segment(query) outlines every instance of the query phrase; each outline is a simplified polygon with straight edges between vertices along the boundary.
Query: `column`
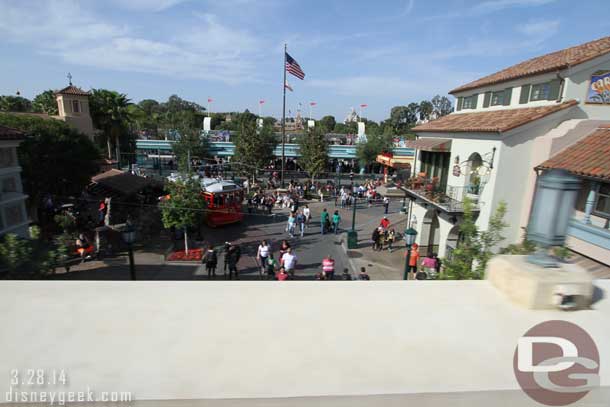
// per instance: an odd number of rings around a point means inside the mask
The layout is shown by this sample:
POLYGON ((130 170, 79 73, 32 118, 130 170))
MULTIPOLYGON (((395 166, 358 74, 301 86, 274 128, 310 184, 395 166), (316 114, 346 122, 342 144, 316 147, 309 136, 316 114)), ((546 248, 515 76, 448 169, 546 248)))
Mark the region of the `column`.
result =
POLYGON ((586 200, 585 207, 585 214, 583 219, 583 223, 587 224, 591 224, 591 215, 597 196, 597 192, 600 185, 596 182, 590 182, 590 190, 586 200))

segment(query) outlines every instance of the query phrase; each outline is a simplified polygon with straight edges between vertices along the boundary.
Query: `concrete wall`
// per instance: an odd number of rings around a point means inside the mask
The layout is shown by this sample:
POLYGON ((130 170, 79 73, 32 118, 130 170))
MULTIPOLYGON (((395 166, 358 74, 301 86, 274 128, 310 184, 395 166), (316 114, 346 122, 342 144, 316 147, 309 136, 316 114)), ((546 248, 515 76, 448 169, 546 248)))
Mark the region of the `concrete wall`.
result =
POLYGON ((68 95, 59 94, 56 98, 58 105, 60 119, 65 121, 82 133, 93 139, 94 131, 92 120, 90 113, 88 96, 68 95), (72 106, 72 101, 77 100, 80 105, 80 112, 74 112, 72 106))
MULTIPOLYGON (((0 283, 1 370, 6 376, 0 383, 0 394, 3 398, 10 385, 8 374, 12 369, 65 369, 68 376, 67 386, 43 386, 47 390, 130 391, 137 400, 279 397, 466 392, 519 389, 511 368, 517 339, 535 324, 556 318, 577 323, 595 339, 601 356, 601 385, 610 385, 610 320, 609 280, 596 282, 606 294, 591 310, 568 313, 557 311, 531 311, 514 306, 486 281, 368 282, 206 282, 4 281, 0 283)), ((499 405, 495 398, 482 405, 499 405)))
POLYGON ((576 99, 582 102, 579 106, 586 114, 588 119, 610 120, 610 105, 601 105, 585 103, 586 98, 590 84, 591 75, 596 71, 605 70, 610 70, 610 55, 606 55, 589 62, 576 66, 565 73, 567 79, 565 89, 565 99, 576 99))

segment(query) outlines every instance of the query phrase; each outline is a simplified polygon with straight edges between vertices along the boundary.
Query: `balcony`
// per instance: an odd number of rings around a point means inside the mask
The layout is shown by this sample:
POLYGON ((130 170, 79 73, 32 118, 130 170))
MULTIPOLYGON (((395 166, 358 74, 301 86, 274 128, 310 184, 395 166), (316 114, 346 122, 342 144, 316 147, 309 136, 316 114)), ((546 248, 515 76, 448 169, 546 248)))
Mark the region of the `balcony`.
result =
POLYGON ((410 197, 421 202, 431 205, 444 212, 449 213, 464 213, 464 207, 463 202, 467 196, 473 204, 473 212, 480 212, 478 196, 480 187, 476 186, 444 186, 438 182, 438 178, 429 179, 422 177, 415 177, 408 180, 401 188, 410 197))

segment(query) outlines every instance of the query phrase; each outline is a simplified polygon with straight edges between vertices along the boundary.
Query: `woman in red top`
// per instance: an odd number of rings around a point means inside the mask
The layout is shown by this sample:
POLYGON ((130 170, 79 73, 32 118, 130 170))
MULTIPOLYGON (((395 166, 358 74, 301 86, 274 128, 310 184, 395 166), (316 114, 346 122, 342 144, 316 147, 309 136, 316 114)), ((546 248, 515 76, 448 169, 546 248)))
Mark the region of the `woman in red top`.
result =
POLYGON ((389 227, 390 223, 389 219, 385 216, 384 216, 380 223, 380 226, 385 230, 389 227))
POLYGON ((288 280, 289 275, 288 274, 283 266, 282 266, 279 271, 278 275, 277 276, 278 281, 284 281, 288 280))

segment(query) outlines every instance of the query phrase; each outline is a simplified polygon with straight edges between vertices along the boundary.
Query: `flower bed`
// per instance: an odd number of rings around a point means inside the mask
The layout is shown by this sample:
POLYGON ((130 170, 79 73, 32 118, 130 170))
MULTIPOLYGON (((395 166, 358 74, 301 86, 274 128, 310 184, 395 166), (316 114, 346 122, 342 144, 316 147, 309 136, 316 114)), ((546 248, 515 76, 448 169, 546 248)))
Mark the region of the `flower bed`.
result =
POLYGON ((176 251, 172 252, 167 256, 166 261, 201 261, 203 254, 203 249, 199 248, 197 249, 189 249, 188 254, 183 250, 176 251))

